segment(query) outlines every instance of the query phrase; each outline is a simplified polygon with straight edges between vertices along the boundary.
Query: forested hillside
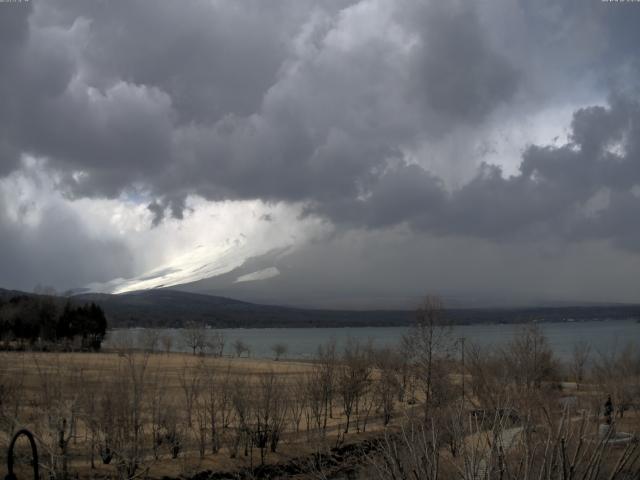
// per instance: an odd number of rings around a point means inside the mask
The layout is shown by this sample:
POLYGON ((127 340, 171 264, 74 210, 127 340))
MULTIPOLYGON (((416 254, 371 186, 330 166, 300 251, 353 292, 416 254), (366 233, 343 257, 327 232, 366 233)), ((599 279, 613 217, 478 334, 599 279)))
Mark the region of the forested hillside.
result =
MULTIPOLYGON (((222 297, 158 289, 116 295, 104 294, 81 294, 70 297, 72 303, 81 304, 94 303, 103 309, 108 320, 110 328, 135 327, 171 327, 178 328, 186 324, 199 323, 221 328, 296 327, 397 326, 405 326, 414 322, 415 314, 413 310, 382 310, 368 311, 304 309, 255 304, 222 297)), ((640 305, 609 305, 514 308, 493 309, 485 308, 447 309, 446 314, 448 321, 455 324, 488 323, 513 323, 574 321, 640 318, 640 305)), ((0 290, 0 300, 18 296, 41 297, 36 295, 0 290)), ((68 299, 57 297, 55 302, 61 309, 68 299)))

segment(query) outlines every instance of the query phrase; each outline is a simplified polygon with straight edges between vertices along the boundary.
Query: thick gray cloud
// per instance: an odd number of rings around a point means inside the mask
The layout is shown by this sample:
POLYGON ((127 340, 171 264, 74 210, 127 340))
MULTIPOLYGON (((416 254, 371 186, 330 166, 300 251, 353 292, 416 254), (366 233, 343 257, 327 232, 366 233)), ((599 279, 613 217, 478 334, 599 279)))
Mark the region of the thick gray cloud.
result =
POLYGON ((569 143, 558 146, 531 146, 524 152, 519 174, 506 177, 498 166, 483 165, 474 179, 457 190, 449 191, 422 167, 401 163, 373 180, 362 199, 319 206, 320 210, 335 220, 360 226, 375 227, 406 222, 417 229, 445 235, 450 234, 473 236, 503 241, 534 237, 555 237, 578 241, 590 238, 610 239, 621 247, 636 250, 640 249, 640 229, 632 220, 634 213, 640 211, 640 105, 637 100, 626 97, 613 96, 608 107, 597 106, 580 109, 573 116, 569 143))
MULTIPOLYGON (((401 0, 310 0, 214 2, 53 0, 0 5, 0 179, 21 168, 24 156, 38 157, 67 199, 136 197, 147 205, 156 226, 167 216, 183 219, 189 194, 212 200, 254 199, 302 203, 307 215, 320 215, 341 228, 388 229, 402 224, 420 235, 453 236, 505 244, 530 240, 572 242, 603 240, 629 252, 638 250, 640 230, 632 220, 640 202, 638 67, 633 50, 639 39, 640 9, 634 4, 500 0, 492 2, 401 0), (577 106, 566 140, 526 146, 521 156, 487 164, 475 149, 477 138, 487 132, 504 137, 510 119, 529 117, 563 102, 577 106), (513 174, 504 172, 507 164, 520 167, 513 174)), ((38 242, 18 238, 6 218, 0 217, 0 231, 11 245, 28 245, 39 252, 38 242)), ((100 266, 73 279, 126 275, 124 260, 117 269, 100 266)), ((129 254, 111 245, 118 259, 129 254)), ((47 234, 75 243, 51 229, 47 234)))
POLYGON ((327 198, 354 198, 363 182, 383 169, 390 159, 423 136, 439 135, 461 123, 478 123, 502 102, 509 100, 517 88, 517 73, 488 42, 473 7, 455 1, 449 8, 415 1, 318 4, 293 2, 277 7, 254 2, 236 4, 155 2, 97 3, 63 1, 37 5, 31 17, 29 36, 18 30, 12 52, 18 59, 5 96, 18 99, 5 113, 3 142, 15 152, 1 163, 16 166, 15 155, 26 151, 49 159, 51 167, 67 174, 67 188, 72 196, 116 196, 137 185, 145 188, 179 214, 180 197, 194 192, 209 198, 258 198, 323 202, 327 198))
MULTIPOLYGON (((18 225, 7 218, 7 212, 0 208, 0 287, 20 289, 30 291, 38 284, 54 286, 61 291, 88 284, 100 278, 103 282, 119 276, 134 274, 132 253, 122 242, 96 237, 88 232, 78 216, 58 205, 47 207, 41 212, 42 218, 36 226, 18 225)), ((27 215, 28 211, 22 211, 22 215, 27 215)), ((0 193, 0 200, 6 201, 0 193)))
POLYGON ((515 67, 509 63, 505 57, 492 48, 474 9, 464 2, 432 2, 411 17, 421 37, 422 46, 415 51, 414 93, 425 105, 426 111, 432 114, 430 128, 445 130, 458 123, 475 123, 480 121, 502 102, 511 99, 518 85, 518 73, 515 67))

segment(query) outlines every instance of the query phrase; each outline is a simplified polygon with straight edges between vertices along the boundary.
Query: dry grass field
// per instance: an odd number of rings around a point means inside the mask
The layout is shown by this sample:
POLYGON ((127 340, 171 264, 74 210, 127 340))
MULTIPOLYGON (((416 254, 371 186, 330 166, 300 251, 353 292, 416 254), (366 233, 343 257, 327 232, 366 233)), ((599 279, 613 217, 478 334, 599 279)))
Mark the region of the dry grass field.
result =
MULTIPOLYGON (((408 471, 413 478, 470 480, 479 478, 618 479, 636 478, 640 471, 640 402, 640 357, 633 347, 587 362, 584 350, 577 352, 571 362, 559 364, 538 328, 526 327, 504 349, 467 348, 464 365, 447 348, 446 333, 427 323, 412 332, 411 343, 382 351, 353 341, 339 353, 331 343, 320 349, 314 361, 284 361, 141 352, 128 349, 98 353, 0 352, 0 450, 3 454, 13 432, 24 426, 37 435, 43 476, 53 480, 76 478, 192 478, 202 472, 255 472, 256 466, 298 464, 301 478, 332 478, 317 460, 336 447, 375 445, 372 453, 349 459, 339 453, 337 463, 359 462, 360 478, 405 478, 408 471), (604 424, 612 423, 611 438, 601 432, 604 424), (610 409, 604 403, 611 396, 610 409)), ((282 478, 277 476, 261 475, 256 478, 282 478)))
MULTIPOLYGON (((135 471, 151 478, 194 474, 203 470, 233 471, 267 462, 284 462, 309 455, 348 439, 355 441, 383 428, 383 416, 381 412, 380 372, 368 366, 354 382, 352 395, 346 394, 350 409, 349 432, 345 434, 347 420, 343 400, 335 384, 338 364, 301 362, 134 352, 120 353, 71 353, 3 352, 0 356, 0 380, 2 384, 2 431, 0 435, 0 448, 4 454, 11 432, 24 426, 36 434, 41 450, 41 461, 57 476, 72 472, 82 477, 122 477, 135 471), (324 384, 328 374, 331 385, 324 384)), ((406 404, 393 399, 394 413, 400 413, 406 404)))

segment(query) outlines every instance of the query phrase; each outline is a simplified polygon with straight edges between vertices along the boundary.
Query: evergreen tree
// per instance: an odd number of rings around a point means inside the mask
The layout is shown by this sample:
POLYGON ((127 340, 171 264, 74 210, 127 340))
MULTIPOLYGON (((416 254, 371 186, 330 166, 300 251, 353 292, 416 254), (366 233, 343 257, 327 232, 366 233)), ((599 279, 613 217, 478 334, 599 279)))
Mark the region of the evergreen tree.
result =
POLYGON ((11 298, 8 302, 0 302, 0 338, 17 339, 21 346, 26 342, 33 344, 39 340, 46 343, 59 343, 65 340, 69 341, 79 337, 82 350, 99 350, 106 334, 107 326, 107 319, 101 307, 94 303, 75 306, 68 299, 60 313, 58 305, 53 297, 36 297, 23 295, 11 298))

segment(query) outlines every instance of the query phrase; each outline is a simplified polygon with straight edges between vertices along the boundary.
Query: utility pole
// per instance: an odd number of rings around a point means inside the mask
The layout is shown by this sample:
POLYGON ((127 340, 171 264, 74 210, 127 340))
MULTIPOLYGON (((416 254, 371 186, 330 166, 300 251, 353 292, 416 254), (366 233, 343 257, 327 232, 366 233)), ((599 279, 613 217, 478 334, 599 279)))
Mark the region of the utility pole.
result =
POLYGON ((461 345, 461 361, 462 369, 461 373, 462 391, 462 403, 464 408, 465 394, 465 337, 461 337, 460 336, 459 341, 461 345))

